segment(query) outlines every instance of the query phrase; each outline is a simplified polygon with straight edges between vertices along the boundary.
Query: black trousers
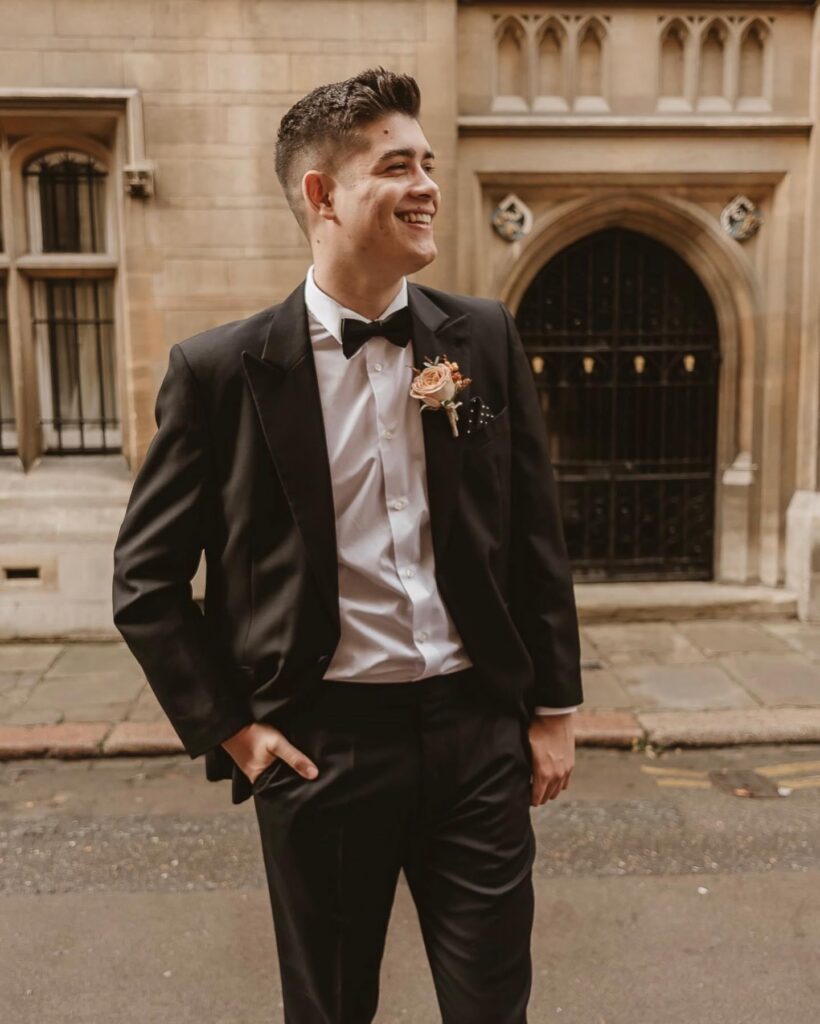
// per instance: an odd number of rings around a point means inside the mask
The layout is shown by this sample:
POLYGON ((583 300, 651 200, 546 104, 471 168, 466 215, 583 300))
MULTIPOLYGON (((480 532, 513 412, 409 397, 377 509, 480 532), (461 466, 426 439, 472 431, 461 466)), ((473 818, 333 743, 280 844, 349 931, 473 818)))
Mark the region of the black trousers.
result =
POLYGON ((287 737, 316 763, 320 776, 307 781, 279 758, 255 779, 253 788, 271 902, 287 1024, 371 1024, 378 1008, 380 968, 399 872, 403 868, 416 908, 444 1024, 525 1024, 532 977, 530 947, 534 906, 532 879, 535 839, 530 820, 530 748, 524 723, 481 691, 472 669, 408 683, 380 684, 325 681, 279 725, 287 737))

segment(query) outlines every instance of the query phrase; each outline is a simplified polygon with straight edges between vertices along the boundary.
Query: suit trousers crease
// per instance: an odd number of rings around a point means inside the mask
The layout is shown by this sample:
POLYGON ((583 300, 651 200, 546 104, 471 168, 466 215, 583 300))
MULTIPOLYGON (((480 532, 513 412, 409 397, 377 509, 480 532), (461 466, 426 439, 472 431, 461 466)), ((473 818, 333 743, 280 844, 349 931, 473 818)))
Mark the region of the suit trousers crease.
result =
POLYGON ((278 727, 319 766, 319 777, 306 780, 277 758, 252 783, 272 909, 286 1024, 369 1024, 375 1019, 379 998, 379 975, 399 874, 403 870, 417 913, 443 1024, 525 1024, 532 977, 530 947, 534 909, 532 873, 536 844, 530 818, 531 757, 525 724, 514 712, 503 708, 480 685, 473 669, 398 684, 324 681, 299 700, 278 727))

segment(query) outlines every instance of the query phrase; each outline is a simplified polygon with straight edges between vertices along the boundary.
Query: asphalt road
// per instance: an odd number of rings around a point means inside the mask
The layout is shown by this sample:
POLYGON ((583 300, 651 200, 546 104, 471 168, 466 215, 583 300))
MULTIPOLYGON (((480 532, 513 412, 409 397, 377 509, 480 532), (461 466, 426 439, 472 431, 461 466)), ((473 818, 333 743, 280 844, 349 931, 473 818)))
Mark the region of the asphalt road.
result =
MULTIPOLYGON (((817 1024, 820 1012, 820 745, 672 751, 661 756, 580 748, 570 787, 558 799, 531 811, 537 835, 535 969, 529 1023, 596 1024, 817 1024)), ((0 763, 0 1020, 5 1024, 224 1024, 282 1024, 273 929, 252 802, 231 806, 228 783, 207 784, 201 764, 184 756, 78 761, 32 760, 0 763)), ((412 902, 402 878, 394 907, 385 954, 378 1024, 433 1024, 440 1020, 412 902)))

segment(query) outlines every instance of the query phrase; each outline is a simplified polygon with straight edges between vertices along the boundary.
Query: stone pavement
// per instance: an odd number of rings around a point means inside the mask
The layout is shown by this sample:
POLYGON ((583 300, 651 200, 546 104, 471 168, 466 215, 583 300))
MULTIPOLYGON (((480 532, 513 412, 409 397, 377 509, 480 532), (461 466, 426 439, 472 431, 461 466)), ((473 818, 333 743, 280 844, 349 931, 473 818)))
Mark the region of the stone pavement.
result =
MULTIPOLYGON (((631 748, 820 741, 820 626, 803 624, 794 619, 747 620, 722 618, 664 622, 594 623, 582 625, 584 705, 575 717, 577 744, 631 748)), ((0 643, 0 759, 39 756, 75 757, 182 752, 182 748, 130 652, 121 641, 86 643, 0 643)))

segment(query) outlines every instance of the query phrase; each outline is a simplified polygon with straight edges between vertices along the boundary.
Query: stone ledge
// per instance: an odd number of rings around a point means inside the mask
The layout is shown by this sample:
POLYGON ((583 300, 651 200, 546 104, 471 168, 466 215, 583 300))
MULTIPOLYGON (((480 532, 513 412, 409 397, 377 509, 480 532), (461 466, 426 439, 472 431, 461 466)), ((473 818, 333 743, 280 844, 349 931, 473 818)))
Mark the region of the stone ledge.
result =
POLYGON ((726 746, 743 744, 820 742, 820 708, 775 708, 733 709, 663 712, 637 712, 636 718, 646 733, 649 743, 660 746, 726 746))
POLYGON ((112 728, 109 722, 89 722, 85 723, 64 723, 49 725, 38 725, 0 726, 0 760, 40 756, 64 758, 81 758, 99 756, 105 735, 112 728))
POLYGON ((795 619, 797 615, 797 596, 793 592, 780 588, 726 584, 714 582, 680 581, 668 582, 575 583, 574 589, 579 620, 582 626, 602 623, 675 622, 705 619, 795 619))
POLYGON ((102 743, 102 753, 107 756, 138 754, 163 754, 184 753, 184 747, 169 722, 163 720, 158 722, 144 722, 128 721, 117 723, 102 743))
POLYGON ((633 713, 625 711, 587 711, 579 710, 575 715, 575 735, 577 746, 605 746, 630 748, 643 738, 643 730, 633 713))

